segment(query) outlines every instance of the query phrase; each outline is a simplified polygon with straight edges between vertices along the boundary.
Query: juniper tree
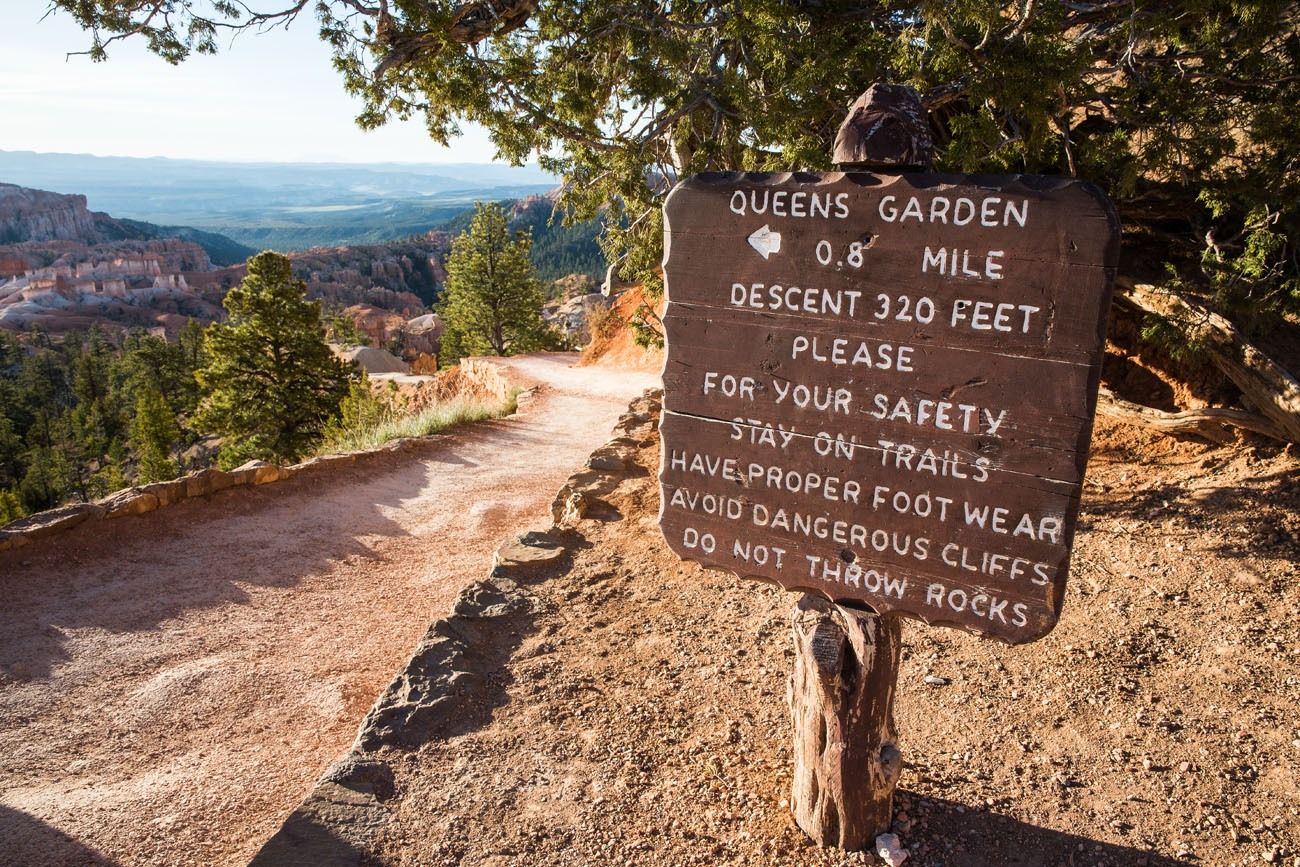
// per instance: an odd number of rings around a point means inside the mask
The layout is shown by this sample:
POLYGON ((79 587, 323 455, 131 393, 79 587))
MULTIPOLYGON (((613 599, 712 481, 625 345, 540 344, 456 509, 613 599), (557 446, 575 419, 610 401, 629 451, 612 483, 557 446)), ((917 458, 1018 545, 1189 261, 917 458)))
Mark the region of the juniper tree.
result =
POLYGON ((305 282, 293 278, 289 259, 273 252, 263 252, 248 261, 248 276, 228 293, 223 302, 230 319, 208 327, 204 341, 206 365, 195 374, 204 394, 195 421, 199 429, 224 437, 218 463, 226 469, 253 458, 287 463, 301 458, 321 440, 326 424, 338 414, 340 402, 347 393, 352 368, 335 357, 325 342, 320 303, 307 300, 305 282))
POLYGON ((529 233, 511 233, 506 215, 499 205, 478 203, 468 229, 455 239, 447 263, 447 278, 439 309, 445 324, 442 356, 447 360, 464 355, 483 354, 505 355, 534 350, 544 346, 546 327, 539 313, 545 298, 530 259, 531 237, 529 233))

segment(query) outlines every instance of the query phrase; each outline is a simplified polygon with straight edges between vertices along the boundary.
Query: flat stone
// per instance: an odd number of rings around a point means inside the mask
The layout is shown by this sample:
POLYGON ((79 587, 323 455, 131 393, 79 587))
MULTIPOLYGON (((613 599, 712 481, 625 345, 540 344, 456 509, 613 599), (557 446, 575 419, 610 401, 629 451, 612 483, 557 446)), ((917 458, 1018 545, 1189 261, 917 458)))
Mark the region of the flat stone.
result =
POLYGON ((231 475, 238 477, 241 481, 236 483, 261 485, 281 480, 281 471, 278 466, 259 460, 252 460, 231 471, 231 475))
POLYGON ((344 466, 356 463, 356 454, 321 455, 310 459, 297 466, 300 470, 313 469, 323 469, 334 466, 344 466))
POLYGON ((617 451, 602 448, 591 455, 587 462, 587 466, 595 470, 610 472, 624 472, 627 468, 627 461, 625 455, 617 451))
POLYGON ((179 479, 184 485, 184 498, 189 498, 207 495, 211 492, 210 483, 210 478, 207 470, 184 475, 179 479))
POLYGON ((494 554, 493 563, 493 575, 505 575, 534 576, 545 571, 557 564, 565 557, 567 550, 556 542, 543 542, 535 538, 525 541, 526 536, 514 541, 503 544, 494 554))
POLYGON ((30 540, 44 538, 72 528, 86 521, 103 516, 103 509, 94 504, 78 503, 38 513, 6 526, 7 532, 20 534, 30 540))
POLYGON ((204 496, 232 487, 237 483, 232 474, 213 468, 209 468, 182 477, 178 481, 184 482, 186 498, 204 496))
POLYGON ((115 518, 133 515, 141 515, 157 509, 160 505, 159 498, 153 493, 145 491, 140 488, 129 488, 114 493, 98 501, 98 505, 104 508, 104 518, 115 518))
POLYGON ((153 483, 139 487, 139 491, 153 495, 157 499, 159 507, 165 507, 186 498, 186 482, 182 479, 153 483))
POLYGON ((322 779, 304 802, 293 812, 273 837, 266 842, 250 863, 250 867, 360 867, 368 843, 386 823, 391 813, 372 794, 355 791, 335 782, 322 779))
POLYGON ((354 754, 350 754, 327 769, 322 779, 339 785, 358 793, 373 796, 380 801, 389 800, 395 793, 394 775, 390 767, 382 761, 363 759, 354 754))
POLYGON ((209 469, 202 472, 208 475, 209 483, 208 481, 209 489, 212 493, 232 487, 236 485, 236 481, 232 474, 216 469, 209 469))
POLYGON ((640 446, 640 442, 635 438, 628 436, 618 436, 606 443, 601 450, 613 449, 617 450, 619 454, 626 459, 630 459, 631 453, 635 451, 640 446))

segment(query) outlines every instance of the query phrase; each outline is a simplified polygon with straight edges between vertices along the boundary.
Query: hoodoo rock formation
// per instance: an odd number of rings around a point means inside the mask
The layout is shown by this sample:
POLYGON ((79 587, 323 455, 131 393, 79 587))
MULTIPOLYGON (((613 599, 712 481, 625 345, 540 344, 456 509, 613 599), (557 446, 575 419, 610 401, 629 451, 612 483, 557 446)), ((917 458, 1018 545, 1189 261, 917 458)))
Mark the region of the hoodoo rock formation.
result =
MULTIPOLYGON (((172 336, 188 321, 211 322, 222 317, 221 302, 227 290, 244 278, 244 266, 217 267, 202 244, 229 239, 188 229, 166 230, 88 210, 86 198, 0 183, 0 327, 19 332, 35 326, 53 334, 99 326, 115 329, 147 328, 172 336), (183 238, 162 235, 168 232, 181 234, 183 238)), ((450 247, 450 234, 430 231, 426 236, 387 244, 358 247, 317 248, 293 254, 295 275, 307 283, 308 295, 330 306, 346 306, 376 346, 395 346, 411 357, 436 356, 438 332, 419 327, 406 334, 406 319, 424 316, 446 276, 442 261, 450 247)))

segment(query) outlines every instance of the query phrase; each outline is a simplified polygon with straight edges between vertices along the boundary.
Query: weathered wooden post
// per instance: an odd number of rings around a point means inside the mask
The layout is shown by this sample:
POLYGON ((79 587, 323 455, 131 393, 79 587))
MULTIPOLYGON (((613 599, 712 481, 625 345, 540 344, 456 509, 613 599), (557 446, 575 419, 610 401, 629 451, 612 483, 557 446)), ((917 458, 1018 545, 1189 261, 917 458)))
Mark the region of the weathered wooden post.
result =
MULTIPOLYGON (((794 739, 794 769, 790 806, 797 825, 818 844, 853 850, 864 848, 891 826, 893 797, 903 764, 892 711, 901 651, 901 624, 896 614, 882 617, 874 611, 830 603, 818 596, 803 594, 793 611, 794 665, 788 695, 794 739)), ((915 91, 905 86, 876 84, 856 100, 839 129, 832 157, 838 169, 897 172, 925 170, 931 166, 933 146, 925 111, 915 91)))
POLYGON ((683 179, 665 201, 665 357, 660 526, 678 556, 801 592, 793 617, 795 660, 789 692, 796 761, 790 807, 799 826, 820 844, 859 850, 887 829, 902 762, 892 715, 903 615, 1019 644, 1045 636, 1059 618, 1096 400, 1106 323, 1118 251, 1118 220, 1107 199, 1092 186, 1066 177, 934 175, 928 122, 916 94, 906 87, 875 85, 853 105, 835 141, 836 173, 712 173, 683 179))
POLYGON ((798 826, 820 845, 854 850, 863 848, 891 826, 893 795, 903 766, 892 711, 901 647, 900 619, 833 604, 813 594, 804 594, 795 605, 793 621, 795 657, 788 695, 794 738, 794 769, 790 806, 798 826))

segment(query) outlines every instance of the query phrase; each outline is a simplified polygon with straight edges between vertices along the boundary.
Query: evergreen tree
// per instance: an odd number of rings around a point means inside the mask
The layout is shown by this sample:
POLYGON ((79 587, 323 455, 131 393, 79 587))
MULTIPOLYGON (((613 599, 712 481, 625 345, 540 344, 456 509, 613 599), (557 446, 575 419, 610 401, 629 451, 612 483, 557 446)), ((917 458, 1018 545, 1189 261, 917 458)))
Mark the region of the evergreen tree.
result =
POLYGON ((443 360, 450 360, 462 355, 483 354, 505 355, 537 349, 544 345, 546 328, 539 312, 545 298, 530 259, 531 233, 510 234, 504 211, 494 203, 477 203, 468 229, 455 239, 447 264, 448 275, 439 309, 446 327, 443 339, 443 360))
POLYGON ((337 423, 338 429, 345 431, 353 431, 371 429, 384 422, 390 415, 388 403, 375 394, 368 376, 363 371, 360 376, 350 383, 348 393, 340 405, 340 413, 337 423))
POLYGON ((22 518, 27 514, 20 497, 16 490, 10 488, 0 489, 0 526, 22 518))
MULTIPOLYGON (((173 344, 161 338, 145 334, 136 334, 128 337, 123 346, 123 355, 117 365, 123 380, 118 387, 127 394, 134 395, 148 388, 158 391, 169 406, 179 414, 192 412, 198 403, 198 387, 193 374, 198 367, 183 343, 173 344)), ((134 396, 128 405, 134 406, 134 396)), ((181 338, 186 339, 184 330, 181 338)))
POLYGON ((351 369, 334 356, 325 342, 320 303, 307 301, 305 283, 292 277, 290 259, 269 251, 249 259, 248 276, 228 293, 223 303, 229 314, 229 322, 208 327, 204 342, 206 365, 195 374, 204 392, 195 423, 202 430, 225 437, 218 463, 228 469, 254 457, 283 463, 297 460, 320 441, 326 424, 337 415, 341 399, 347 394, 351 369))
POLYGON ((330 342, 348 347, 370 346, 370 338, 360 330, 353 319, 342 309, 330 313, 326 319, 327 331, 330 342))
POLYGON ((334 446, 351 436, 364 433, 373 430, 394 417, 394 403, 390 396, 385 399, 376 394, 367 374, 363 370, 359 377, 351 381, 347 394, 341 402, 339 415, 328 424, 325 431, 325 441, 327 445, 334 446))
MULTIPOLYGON (((145 452, 146 480, 173 477, 178 470, 169 455, 197 438, 182 422, 197 406, 198 389, 193 370, 201 354, 202 328, 193 326, 183 329, 179 345, 137 331, 122 338, 94 327, 87 333, 69 332, 57 343, 38 330, 16 337, 0 330, 0 489, 17 498, 22 513, 58 506, 71 498, 92 499, 126 486, 127 445, 145 452), (167 433, 150 437, 149 442, 166 441, 153 449, 138 443, 143 434, 133 422, 143 394, 155 430, 167 433)), ((6 505, 4 514, 15 512, 6 505)))
POLYGON ((0 411, 0 487, 7 488, 15 484, 21 479, 23 466, 21 458, 23 450, 23 443, 11 420, 0 411))
POLYGON ((97 497, 102 496, 127 487, 126 477, 123 468, 125 464, 125 449, 120 441, 115 441, 110 447, 98 470, 91 479, 91 487, 97 497))
POLYGON ((159 391, 153 388, 146 388, 141 390, 137 398, 134 417, 131 428, 131 441, 136 457, 136 478, 138 483, 147 483, 172 479, 178 475, 178 466, 171 456, 172 450, 179 438, 180 432, 175 417, 159 391))
POLYGON ((19 489, 25 508, 32 512, 55 507, 76 492, 78 481, 77 476, 68 458, 69 439, 63 418, 51 418, 50 413, 43 409, 37 411, 34 423, 28 432, 27 439, 28 448, 23 456, 25 470, 19 489))

